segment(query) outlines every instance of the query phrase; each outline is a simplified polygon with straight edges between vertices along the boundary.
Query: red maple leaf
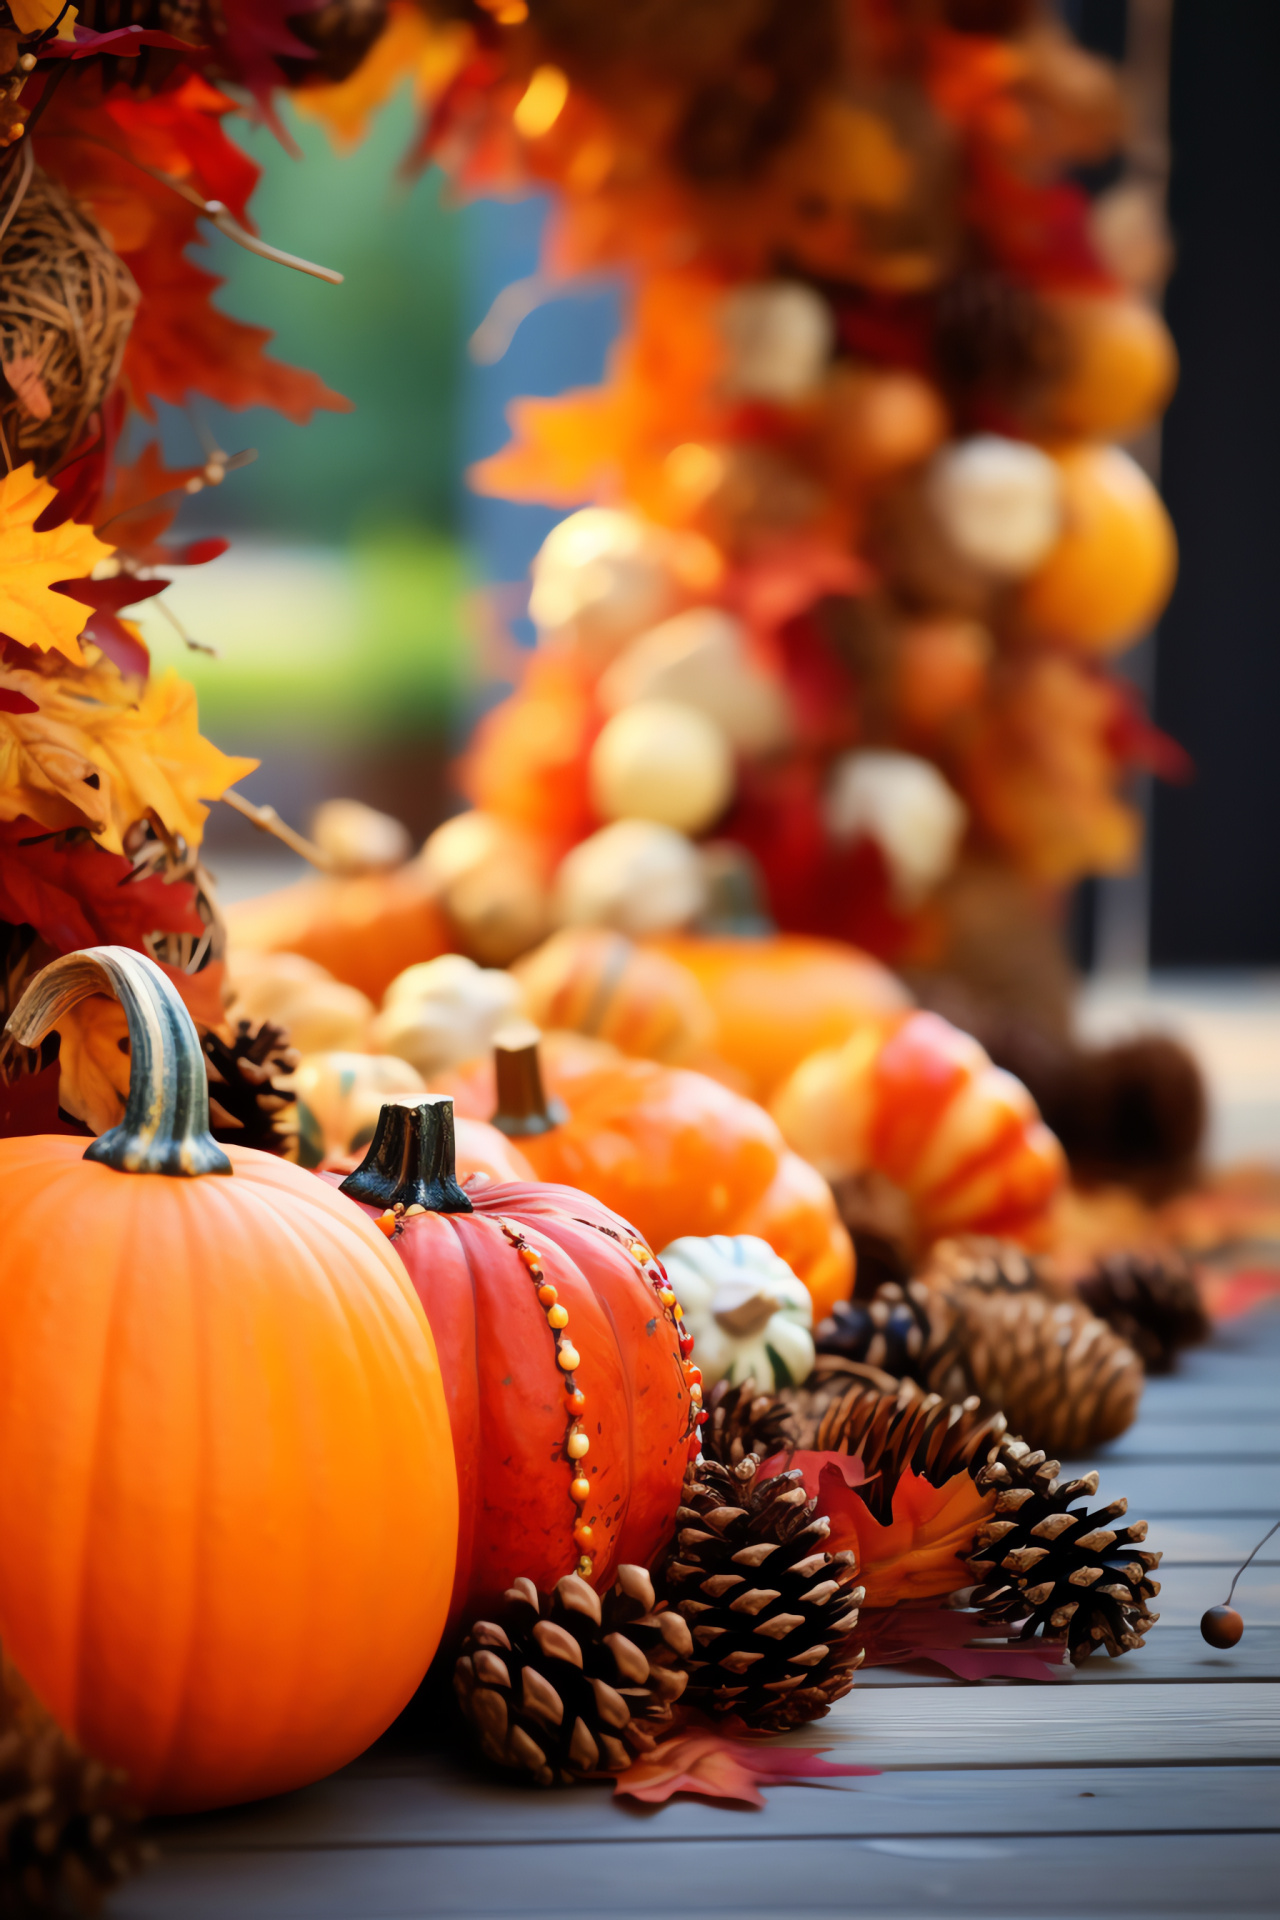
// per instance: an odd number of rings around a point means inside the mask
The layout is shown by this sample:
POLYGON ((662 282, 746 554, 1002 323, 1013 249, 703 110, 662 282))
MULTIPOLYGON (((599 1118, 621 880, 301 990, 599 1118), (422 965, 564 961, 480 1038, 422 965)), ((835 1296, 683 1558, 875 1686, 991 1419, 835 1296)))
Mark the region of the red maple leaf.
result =
POLYGON ((250 226, 246 205, 260 171, 225 134, 221 121, 235 104, 192 73, 177 87, 146 97, 118 90, 103 99, 96 79, 88 68, 60 87, 34 138, 40 164, 94 213, 132 273, 143 297, 124 356, 123 380, 137 409, 152 418, 154 400, 180 405, 193 389, 235 410, 264 404, 303 424, 316 409, 349 410, 350 404, 316 377, 267 357, 270 330, 246 325, 217 310, 210 301, 222 280, 187 257, 186 248, 201 238, 198 211, 171 182, 193 189, 205 199, 221 201, 237 219, 250 226))
POLYGON ((37 822, 21 817, 0 824, 0 921, 31 925, 42 939, 61 953, 99 944, 121 944, 143 951, 144 935, 157 932, 201 933, 204 927, 195 908, 195 890, 187 881, 168 884, 154 876, 136 878, 127 858, 107 852, 76 833, 48 834, 37 822))

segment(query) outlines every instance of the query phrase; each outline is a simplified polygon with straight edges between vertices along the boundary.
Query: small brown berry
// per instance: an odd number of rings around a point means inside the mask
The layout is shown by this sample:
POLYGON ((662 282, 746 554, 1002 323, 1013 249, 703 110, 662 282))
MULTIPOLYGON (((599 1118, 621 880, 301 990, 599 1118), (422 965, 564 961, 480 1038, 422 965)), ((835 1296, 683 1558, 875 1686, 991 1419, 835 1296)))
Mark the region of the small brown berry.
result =
POLYGON ((1235 1646, 1241 1639, 1244 1629, 1244 1621, 1239 1612, 1230 1606, 1215 1606, 1205 1612, 1199 1625, 1203 1639, 1214 1648, 1225 1650, 1235 1646))

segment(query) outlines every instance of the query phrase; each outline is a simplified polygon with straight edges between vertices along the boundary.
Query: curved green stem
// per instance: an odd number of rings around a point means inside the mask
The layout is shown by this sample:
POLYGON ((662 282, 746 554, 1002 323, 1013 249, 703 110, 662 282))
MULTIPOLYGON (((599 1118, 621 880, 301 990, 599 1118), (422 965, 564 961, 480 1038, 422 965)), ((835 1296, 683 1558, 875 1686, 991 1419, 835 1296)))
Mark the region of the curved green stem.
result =
POLYGON ((156 963, 136 950, 107 945, 65 955, 48 964, 29 984, 4 1029, 23 1045, 34 1048, 83 999, 105 993, 114 996, 125 1010, 131 1053, 129 1092, 123 1121, 89 1144, 84 1157, 128 1173, 157 1173, 181 1177, 232 1173, 231 1161, 210 1134, 206 1063, 195 1026, 178 992, 156 963))

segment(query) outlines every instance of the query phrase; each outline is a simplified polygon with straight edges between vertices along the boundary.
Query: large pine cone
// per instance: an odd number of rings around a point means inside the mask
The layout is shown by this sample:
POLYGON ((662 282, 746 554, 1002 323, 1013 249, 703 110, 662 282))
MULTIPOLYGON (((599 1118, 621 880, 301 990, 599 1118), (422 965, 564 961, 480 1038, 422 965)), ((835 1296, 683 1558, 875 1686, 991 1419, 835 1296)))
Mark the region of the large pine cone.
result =
POLYGON ((1212 1330, 1192 1268, 1182 1256, 1171 1249, 1164 1252, 1119 1252, 1100 1258, 1092 1272, 1077 1282, 1077 1292, 1083 1303, 1138 1353, 1148 1374, 1170 1371, 1180 1349, 1204 1341, 1212 1330))
POLYGON ((1117 1526, 1128 1505, 1121 1498, 1092 1513, 1070 1503, 1098 1491, 1096 1471, 1064 1484, 1058 1480, 1059 1463, 1017 1441, 1005 1441, 977 1476, 978 1489, 997 1493, 993 1516, 979 1531, 969 1569, 980 1583, 972 1599, 993 1621, 1025 1621, 1021 1638, 1035 1636, 1067 1643, 1071 1660, 1079 1666, 1100 1645, 1113 1656, 1144 1644, 1142 1636, 1158 1619, 1146 1604, 1159 1593, 1159 1583, 1149 1578, 1162 1556, 1140 1549, 1148 1531, 1145 1521, 1117 1526))
POLYGON ((977 1477, 995 1448, 1004 1440, 1007 1422, 1002 1412, 984 1413, 974 1395, 959 1404, 948 1404, 934 1394, 923 1395, 913 1382, 903 1381, 893 1395, 856 1380, 843 1395, 831 1402, 818 1424, 811 1444, 820 1452, 841 1452, 862 1458, 866 1477, 857 1492, 877 1520, 886 1525, 891 1520, 894 1494, 903 1473, 910 1470, 939 1488, 960 1471, 977 1477))
POLYGON ((462 1712, 475 1729, 484 1755, 500 1766, 524 1771, 540 1786, 626 1770, 636 1755, 648 1751, 671 1718, 671 1703, 684 1692, 687 1676, 682 1669, 694 1646, 684 1619, 657 1602, 648 1573, 640 1567, 621 1566, 613 1590, 603 1598, 576 1574, 563 1576, 552 1595, 540 1595, 531 1580, 521 1577, 505 1592, 503 1622, 476 1621, 470 1629, 454 1667, 454 1691, 462 1712))
POLYGON ((69 1903, 85 1913, 96 1909, 104 1892, 138 1870, 149 1855, 141 1840, 140 1813, 131 1805, 125 1778, 86 1756, 48 1715, 14 1669, 0 1655, 0 1911, 7 1913, 65 1912, 69 1903))
POLYGON ((701 1430, 703 1458, 729 1468, 739 1465, 749 1453, 764 1461, 801 1443, 789 1399, 759 1391, 753 1379, 734 1385, 723 1379, 712 1389, 706 1403, 707 1421, 701 1430))
POLYGON ((923 1275, 903 1284, 885 1283, 870 1302, 844 1302, 817 1329, 818 1352, 901 1372, 951 1403, 976 1394, 986 1407, 1004 1411, 1010 1427, 1060 1455, 1085 1452, 1123 1432, 1134 1419, 1144 1380, 1141 1362, 1131 1348, 1081 1302, 1056 1298, 1044 1285, 1022 1251, 988 1242, 940 1243, 923 1275))
POLYGON ((761 1480, 757 1456, 749 1454, 733 1469, 703 1459, 686 1480, 673 1548, 658 1574, 658 1588, 690 1626, 695 1647, 685 1699, 709 1712, 731 1712, 758 1729, 779 1732, 824 1715, 853 1685, 852 1674, 863 1658, 853 1636, 863 1589, 854 1586, 856 1559, 852 1553, 829 1554, 824 1547, 830 1521, 815 1516, 816 1500, 806 1496, 801 1473, 787 1472, 761 1480))

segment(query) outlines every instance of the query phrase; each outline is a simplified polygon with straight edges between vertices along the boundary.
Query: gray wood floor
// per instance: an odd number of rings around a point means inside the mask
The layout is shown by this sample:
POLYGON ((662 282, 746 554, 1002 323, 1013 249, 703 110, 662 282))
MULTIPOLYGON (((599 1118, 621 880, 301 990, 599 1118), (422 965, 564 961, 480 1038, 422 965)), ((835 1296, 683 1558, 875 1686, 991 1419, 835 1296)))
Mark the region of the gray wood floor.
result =
POLYGON ((1236 1591, 1248 1628, 1238 1649, 1215 1654, 1198 1637, 1199 1613, 1224 1596, 1232 1570, 1280 1509, 1280 1310, 1240 1321, 1147 1390, 1139 1423, 1096 1460, 1104 1495, 1127 1494, 1132 1515, 1152 1520, 1150 1545, 1163 1549, 1161 1619, 1144 1650, 1117 1661, 1092 1661, 1069 1685, 969 1685, 881 1668, 804 1739, 839 1758, 882 1767, 880 1776, 769 1790, 764 1813, 685 1801, 647 1812, 616 1805, 603 1788, 542 1795, 382 1746, 336 1777, 281 1800, 156 1828, 161 1859, 108 1903, 109 1920, 411 1920, 421 1917, 564 1914, 570 1920, 649 1920, 679 1912, 907 1920, 981 1914, 991 1920, 1224 1919, 1280 1913, 1280 1536, 1270 1543, 1236 1591))

